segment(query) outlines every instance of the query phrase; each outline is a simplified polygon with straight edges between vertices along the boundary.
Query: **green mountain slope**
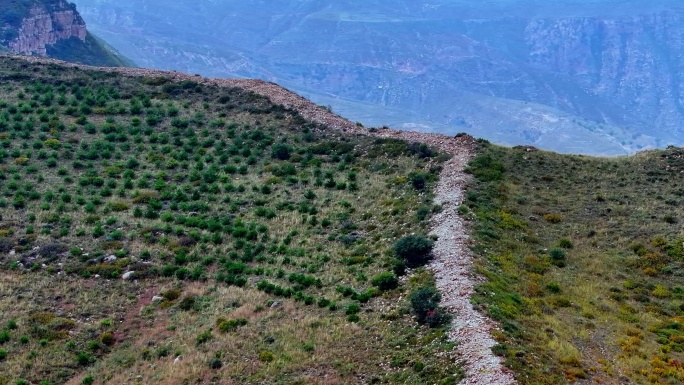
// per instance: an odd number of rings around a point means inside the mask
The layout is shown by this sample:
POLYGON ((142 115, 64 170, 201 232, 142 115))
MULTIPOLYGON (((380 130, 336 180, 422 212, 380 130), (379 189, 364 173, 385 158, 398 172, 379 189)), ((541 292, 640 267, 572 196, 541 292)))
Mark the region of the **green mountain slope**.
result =
POLYGON ((128 59, 120 55, 116 50, 109 46, 103 41, 92 34, 88 33, 84 42, 74 37, 59 41, 53 45, 47 47, 47 56, 53 58, 71 62, 95 66, 112 67, 135 67, 134 63, 128 59))
MULTIPOLYGON (((241 89, 201 85, 192 81, 173 82, 164 77, 134 77, 0 57, 0 383, 125 383, 131 379, 141 383, 314 383, 337 384, 370 383, 455 384, 461 372, 443 328, 418 325, 411 310, 419 306, 421 320, 430 323, 435 305, 431 273, 417 267, 408 280, 397 281, 404 268, 393 247, 404 235, 425 233, 432 213, 433 170, 445 159, 434 151, 399 140, 342 134, 305 120, 297 113, 241 89), (422 287, 424 302, 407 300, 413 291, 422 287)), ((404 242, 399 255, 411 253, 411 244, 404 242)), ((422 251, 431 242, 418 237, 422 251)))
POLYGON ((573 383, 616 383, 620 382, 674 384, 684 381, 684 266, 683 234, 680 222, 684 219, 681 175, 684 170, 683 151, 678 148, 641 153, 635 156, 608 159, 560 155, 523 148, 509 149, 484 144, 469 169, 475 178, 461 211, 473 220, 474 250, 483 257, 479 270, 491 281, 480 287, 474 300, 502 325, 502 331, 496 335, 500 343, 495 349, 516 372, 521 383, 550 384, 573 383))

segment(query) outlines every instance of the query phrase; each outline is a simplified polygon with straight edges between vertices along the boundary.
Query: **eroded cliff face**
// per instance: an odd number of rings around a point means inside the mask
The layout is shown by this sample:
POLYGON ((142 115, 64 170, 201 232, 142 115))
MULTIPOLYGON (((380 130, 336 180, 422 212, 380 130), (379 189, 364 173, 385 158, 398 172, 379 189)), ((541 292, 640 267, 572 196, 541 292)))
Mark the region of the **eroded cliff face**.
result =
MULTIPOLYGON (((617 18, 580 18, 561 20, 531 20, 525 31, 525 40, 529 47, 529 62, 536 67, 552 73, 562 74, 569 77, 587 92, 602 99, 602 105, 623 106, 630 123, 653 127, 651 131, 661 129, 680 134, 684 134, 684 100, 682 96, 684 89, 684 26, 683 13, 671 11, 617 18)), ((582 106, 574 105, 576 112, 582 106)), ((597 120, 602 117, 594 116, 597 120)))
POLYGON ((18 31, 18 36, 9 42, 8 47, 14 52, 24 54, 47 56, 47 46, 52 45, 62 40, 66 40, 75 37, 84 42, 87 35, 86 24, 72 5, 65 1, 56 1, 48 6, 39 3, 30 10, 28 17, 24 18, 18 31))

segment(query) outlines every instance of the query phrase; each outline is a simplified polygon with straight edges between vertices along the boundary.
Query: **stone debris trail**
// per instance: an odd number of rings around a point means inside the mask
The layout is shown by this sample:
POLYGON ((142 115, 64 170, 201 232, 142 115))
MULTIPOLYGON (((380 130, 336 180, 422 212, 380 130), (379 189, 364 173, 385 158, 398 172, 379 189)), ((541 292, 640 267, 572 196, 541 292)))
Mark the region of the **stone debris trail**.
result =
POLYGON ((442 209, 432 220, 432 233, 438 236, 433 252, 435 257, 430 266, 435 275, 436 285, 442 295, 442 305, 454 316, 449 334, 450 339, 457 342, 458 355, 464 364, 465 379, 460 383, 470 385, 512 385, 517 384, 511 371, 504 366, 501 359, 490 350, 496 343, 490 332, 498 327, 493 321, 473 308, 470 299, 474 292, 474 287, 483 280, 473 273, 474 257, 469 248, 467 230, 463 220, 458 214, 457 209, 463 201, 468 176, 463 170, 474 154, 473 138, 466 136, 456 138, 433 134, 387 130, 383 130, 378 136, 388 136, 426 143, 452 155, 451 159, 444 164, 435 193, 435 204, 441 205, 442 209))
POLYGON ((436 280, 436 285, 443 296, 442 304, 454 315, 449 337, 458 342, 458 352, 465 365, 466 377, 463 383, 475 385, 507 385, 517 383, 509 370, 503 366, 500 358, 493 354, 491 349, 496 343, 490 333, 496 326, 494 322, 473 308, 470 299, 480 278, 473 274, 473 256, 468 247, 468 236, 462 219, 457 212, 458 206, 462 203, 467 176, 463 171, 466 164, 472 155, 472 150, 464 145, 443 168, 436 192, 435 203, 442 205, 443 210, 434 217, 432 232, 439 237, 434 249, 435 258, 431 264, 436 280))
POLYGON ((177 72, 134 68, 89 67, 50 59, 34 57, 20 57, 32 62, 50 62, 75 67, 116 72, 132 76, 166 77, 177 81, 190 80, 210 86, 229 87, 238 87, 268 97, 273 103, 297 110, 305 119, 324 124, 331 128, 350 133, 402 139, 414 142, 423 142, 453 156, 443 166, 435 195, 435 203, 442 206, 442 211, 432 219, 432 233, 438 236, 434 249, 434 260, 429 264, 435 275, 437 287, 442 294, 442 305, 454 316, 449 337, 457 343, 458 355, 464 364, 465 378, 462 384, 471 385, 518 385, 511 372, 504 366, 500 358, 493 354, 491 349, 496 343, 490 333, 498 327, 494 322, 473 308, 470 298, 481 279, 473 273, 473 256, 468 247, 467 230, 463 220, 457 213, 457 209, 462 202, 468 177, 463 170, 474 154, 474 142, 471 136, 450 137, 445 135, 383 129, 372 132, 366 128, 357 125, 304 98, 273 83, 255 79, 209 79, 177 72))

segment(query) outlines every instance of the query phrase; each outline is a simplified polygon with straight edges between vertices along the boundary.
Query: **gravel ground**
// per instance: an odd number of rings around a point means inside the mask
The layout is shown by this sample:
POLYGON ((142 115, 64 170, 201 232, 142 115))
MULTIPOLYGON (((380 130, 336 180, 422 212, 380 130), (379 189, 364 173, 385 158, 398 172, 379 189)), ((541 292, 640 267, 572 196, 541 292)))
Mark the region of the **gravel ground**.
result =
POLYGON ((511 372, 503 366, 501 359, 493 354, 491 349, 496 343, 491 336, 491 331, 497 328, 495 323, 473 308, 470 302, 475 287, 482 279, 473 273, 473 256, 468 247, 468 238, 466 226, 456 211, 462 201, 468 176, 462 170, 474 154, 474 139, 467 135, 452 137, 444 135, 382 129, 372 132, 341 117, 274 83, 250 79, 210 79, 169 71, 129 68, 87 67, 51 59, 32 57, 20 57, 33 62, 52 62, 70 66, 116 72, 134 76, 168 77, 175 80, 191 80, 202 84, 229 87, 239 87, 269 97, 274 103, 295 109, 306 119, 325 124, 332 128, 345 132, 383 137, 390 137, 426 143, 454 156, 444 164, 436 191, 435 203, 443 206, 443 210, 433 218, 432 233, 438 236, 434 251, 435 257, 430 266, 435 275, 437 287, 443 295, 442 304, 454 317, 449 335, 456 342, 459 356, 464 364, 466 376, 463 385, 512 385, 517 384, 511 372))
POLYGON ((450 137, 434 134, 387 130, 381 130, 377 136, 402 138, 406 140, 424 142, 452 155, 451 159, 445 163, 435 193, 435 203, 442 206, 442 211, 433 217, 431 233, 438 236, 433 252, 435 257, 430 265, 435 275, 437 287, 442 294, 442 305, 454 316, 449 334, 450 338, 458 343, 457 348, 458 354, 464 365, 466 375, 462 384, 473 385, 512 385, 517 384, 511 371, 503 365, 502 360, 490 350, 496 343, 490 332, 498 327, 493 321, 474 309, 470 301, 474 287, 483 280, 473 272, 474 257, 468 246, 469 239, 464 221, 456 212, 463 199, 468 176, 463 170, 474 154, 474 140, 471 136, 450 137))
POLYGON ((466 377, 463 384, 482 385, 488 384, 505 385, 517 383, 511 372, 503 366, 501 359, 493 354, 491 349, 496 343, 489 332, 497 327, 494 322, 473 308, 470 302, 470 298, 474 292, 474 288, 482 279, 473 274, 473 256, 468 247, 468 238, 463 219, 457 213, 457 209, 463 200, 463 194, 467 176, 462 170, 472 155, 472 150, 464 146, 452 158, 442 171, 436 193, 435 203, 443 205, 443 210, 433 218, 432 232, 438 236, 434 251, 435 257, 430 266, 435 273, 436 285, 443 296, 442 303, 454 316, 449 336, 458 343, 458 352, 465 365, 466 377))

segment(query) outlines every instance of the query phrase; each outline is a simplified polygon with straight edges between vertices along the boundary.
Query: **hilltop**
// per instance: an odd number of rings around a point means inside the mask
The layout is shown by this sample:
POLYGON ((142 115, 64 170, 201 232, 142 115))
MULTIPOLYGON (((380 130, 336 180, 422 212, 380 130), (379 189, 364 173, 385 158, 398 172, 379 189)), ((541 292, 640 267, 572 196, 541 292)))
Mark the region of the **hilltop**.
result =
POLYGON ((448 136, 363 127, 270 82, 241 79, 211 79, 170 71, 122 68, 93 68, 41 58, 0 57, 0 207, 0 383, 107 383, 138 382, 311 383, 512 384, 516 382, 548 384, 615 382, 674 384, 684 382, 684 286, 682 240, 684 151, 676 147, 613 158, 555 154, 527 146, 505 148, 464 135, 448 136))
POLYGON ((434 242, 428 235, 433 214, 443 209, 432 202, 439 172, 460 149, 472 148, 472 138, 429 137, 429 145, 419 142, 420 134, 361 128, 269 82, 207 79, 183 74, 135 69, 92 68, 40 58, 1 57, 0 140, 0 179, 2 183, 0 243, 0 383, 210 382, 237 383, 456 383, 464 375, 445 326, 450 318, 439 304, 433 273, 406 251, 424 250, 434 242), (270 99, 249 90, 272 93, 270 99))

